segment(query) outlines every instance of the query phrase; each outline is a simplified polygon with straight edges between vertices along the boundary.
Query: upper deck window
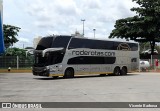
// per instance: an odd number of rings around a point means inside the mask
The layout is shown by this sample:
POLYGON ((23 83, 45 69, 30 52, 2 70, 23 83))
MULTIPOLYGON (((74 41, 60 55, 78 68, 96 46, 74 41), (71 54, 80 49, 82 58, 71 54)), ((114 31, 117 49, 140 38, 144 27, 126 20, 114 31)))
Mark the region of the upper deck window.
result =
POLYGON ((111 41, 107 41, 97 40, 83 39, 76 38, 72 38, 71 42, 69 46, 69 49, 79 48, 83 48, 96 49, 101 49, 114 50, 113 47, 113 42, 111 41))
POLYGON ((55 38, 52 45, 52 48, 58 48, 63 47, 61 48, 66 48, 68 44, 71 37, 72 36, 59 36, 55 38))
POLYGON ((138 51, 138 44, 136 43, 118 42, 114 41, 110 41, 96 40, 88 39, 76 38, 72 38, 71 43, 70 41, 69 49, 83 48, 96 49, 100 49, 105 50, 103 49, 108 50, 116 50, 131 51, 138 51), (119 48, 117 47, 122 46, 119 48))

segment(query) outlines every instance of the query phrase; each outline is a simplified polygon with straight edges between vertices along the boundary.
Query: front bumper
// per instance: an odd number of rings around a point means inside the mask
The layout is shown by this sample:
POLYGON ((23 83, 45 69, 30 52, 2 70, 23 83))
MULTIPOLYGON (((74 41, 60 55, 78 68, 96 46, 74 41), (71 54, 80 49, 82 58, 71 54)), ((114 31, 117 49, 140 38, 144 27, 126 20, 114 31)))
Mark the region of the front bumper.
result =
POLYGON ((38 76, 47 76, 48 78, 49 74, 49 69, 46 69, 46 67, 33 67, 32 71, 33 75, 38 76))

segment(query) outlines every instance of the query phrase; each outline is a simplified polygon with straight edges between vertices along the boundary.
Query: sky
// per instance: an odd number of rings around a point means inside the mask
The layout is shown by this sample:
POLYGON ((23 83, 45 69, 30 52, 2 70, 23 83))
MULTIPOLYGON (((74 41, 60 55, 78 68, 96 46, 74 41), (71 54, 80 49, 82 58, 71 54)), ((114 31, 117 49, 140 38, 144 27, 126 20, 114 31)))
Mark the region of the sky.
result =
POLYGON ((95 34, 95 38, 100 39, 108 39, 108 37, 114 28, 115 22, 117 20, 122 18, 131 17, 135 15, 135 14, 136 13, 129 10, 133 7, 137 7, 136 3, 132 2, 132 0, 3 0, 3 23, 20 27, 21 29, 17 37, 19 41, 18 43, 14 44, 15 47, 19 47, 21 48, 30 46, 33 47, 33 39, 39 36, 43 36, 42 37, 55 34, 56 35, 69 35, 74 34, 76 30, 82 34, 83 32, 83 24, 82 19, 85 19, 84 24, 84 36, 90 38, 94 38, 94 34, 93 29, 96 29, 95 34))

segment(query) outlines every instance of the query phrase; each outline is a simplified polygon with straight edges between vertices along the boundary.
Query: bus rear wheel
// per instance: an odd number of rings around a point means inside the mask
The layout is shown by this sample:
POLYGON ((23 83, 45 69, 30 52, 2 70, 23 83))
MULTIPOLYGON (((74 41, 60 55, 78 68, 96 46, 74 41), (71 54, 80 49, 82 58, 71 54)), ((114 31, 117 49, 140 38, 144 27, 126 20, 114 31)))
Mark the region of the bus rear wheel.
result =
POLYGON ((74 76, 74 70, 72 68, 68 68, 65 70, 64 77, 65 78, 73 78, 74 76))
POLYGON ((122 67, 121 71, 121 75, 127 75, 127 68, 126 67, 122 67))
POLYGON ((113 75, 115 76, 119 76, 120 74, 120 68, 119 67, 115 67, 114 70, 113 75))

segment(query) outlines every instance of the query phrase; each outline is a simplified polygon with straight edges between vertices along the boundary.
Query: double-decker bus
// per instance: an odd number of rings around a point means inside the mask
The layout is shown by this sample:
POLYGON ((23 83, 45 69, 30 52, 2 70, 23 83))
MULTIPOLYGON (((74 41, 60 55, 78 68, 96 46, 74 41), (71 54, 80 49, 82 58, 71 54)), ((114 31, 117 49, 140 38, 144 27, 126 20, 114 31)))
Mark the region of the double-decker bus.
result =
POLYGON ((106 40, 100 40, 84 38, 79 38, 72 36, 48 36, 50 37, 45 37, 40 40, 38 44, 34 53, 35 57, 35 59, 32 71, 33 71, 33 75, 40 76, 44 76, 53 77, 57 78, 58 76, 62 76, 66 78, 71 78, 75 76, 76 75, 97 74, 106 74, 121 75, 125 75, 129 72, 137 70, 139 67, 139 47, 138 43, 134 42, 125 42, 106 40))

